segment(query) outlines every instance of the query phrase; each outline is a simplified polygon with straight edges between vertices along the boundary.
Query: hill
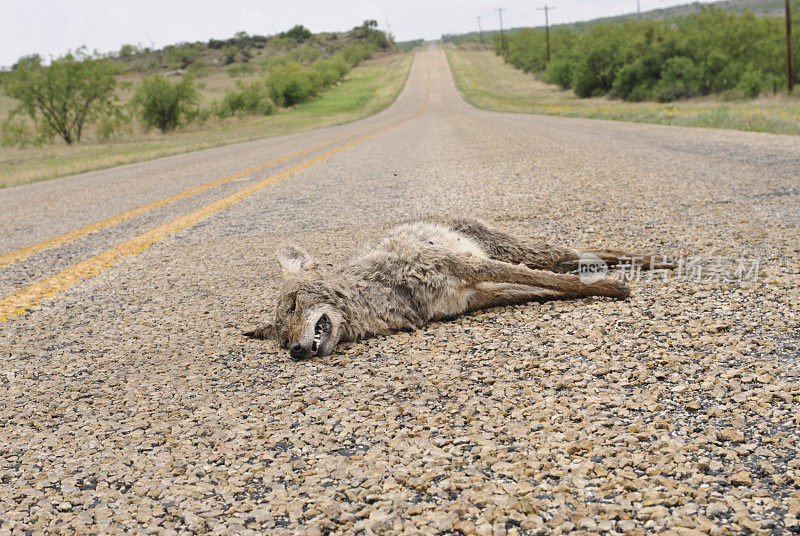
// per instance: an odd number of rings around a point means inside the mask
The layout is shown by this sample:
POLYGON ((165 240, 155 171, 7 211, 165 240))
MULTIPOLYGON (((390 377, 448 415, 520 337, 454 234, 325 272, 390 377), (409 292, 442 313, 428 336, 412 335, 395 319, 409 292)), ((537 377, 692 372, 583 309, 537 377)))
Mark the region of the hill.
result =
MULTIPOLYGON (((365 21, 365 24, 343 32, 326 32, 314 34, 300 24, 290 30, 276 35, 249 35, 245 32, 238 32, 232 38, 171 44, 159 49, 129 44, 124 45, 117 51, 101 54, 117 63, 121 73, 135 73, 144 75, 162 73, 179 74, 184 71, 200 76, 223 70, 234 76, 265 69, 271 58, 286 56, 304 64, 335 55, 354 43, 367 41, 384 50, 392 46, 384 32, 375 31, 373 25, 366 25, 374 21, 365 21)), ((21 58, 11 69, 23 64, 47 64, 46 60, 36 53, 21 58)))
POLYGON ((704 3, 696 2, 665 8, 646 11, 641 14, 634 13, 618 16, 601 18, 583 22, 573 23, 574 26, 588 25, 601 22, 610 22, 643 19, 654 19, 659 20, 680 17, 698 13, 710 6, 729 12, 738 13, 748 10, 757 16, 784 16, 784 0, 725 0, 720 2, 704 3))
MULTIPOLYGON (((739 13, 747 10, 758 16, 767 16, 778 17, 784 15, 784 0, 724 0, 719 2, 706 3, 694 2, 671 7, 646 11, 641 13, 631 13, 617 16, 600 18, 560 25, 553 25, 554 27, 561 26, 579 28, 605 22, 616 22, 639 19, 649 19, 658 20, 669 19, 699 13, 705 8, 712 6, 728 12, 739 13)), ((468 32, 463 34, 447 34, 442 36, 442 41, 446 42, 459 41, 476 41, 480 38, 477 32, 468 32)), ((485 38, 499 31, 484 31, 485 38)), ((523 29, 519 27, 512 27, 507 31, 512 32, 523 29)))

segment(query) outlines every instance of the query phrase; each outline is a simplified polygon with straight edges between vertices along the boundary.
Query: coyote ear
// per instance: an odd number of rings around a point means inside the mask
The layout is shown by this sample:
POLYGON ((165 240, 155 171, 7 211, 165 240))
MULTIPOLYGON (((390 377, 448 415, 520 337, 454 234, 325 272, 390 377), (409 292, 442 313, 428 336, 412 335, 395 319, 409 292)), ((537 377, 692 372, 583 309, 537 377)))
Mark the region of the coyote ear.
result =
POLYGON ((281 246, 275 251, 279 262, 284 271, 284 275, 298 275, 304 272, 312 270, 316 267, 316 262, 302 249, 292 246, 281 246))
POLYGON ((275 328, 271 323, 266 325, 258 328, 251 331, 244 332, 244 335, 249 338, 267 340, 272 340, 276 339, 276 332, 275 328))

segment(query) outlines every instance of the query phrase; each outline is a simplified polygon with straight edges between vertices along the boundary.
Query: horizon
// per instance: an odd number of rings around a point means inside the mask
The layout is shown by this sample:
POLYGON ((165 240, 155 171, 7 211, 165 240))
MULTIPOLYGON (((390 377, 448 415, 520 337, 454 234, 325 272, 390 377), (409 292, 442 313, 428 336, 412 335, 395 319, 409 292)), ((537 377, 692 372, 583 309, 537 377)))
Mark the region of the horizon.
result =
MULTIPOLYGON (((155 49, 183 42, 205 42, 211 39, 226 39, 241 31, 254 35, 276 35, 299 23, 315 33, 347 31, 367 19, 377 19, 380 29, 392 34, 397 42, 421 39, 428 41, 437 40, 446 34, 463 34, 477 31, 477 18, 481 16, 483 29, 488 32, 499 30, 498 7, 481 0, 470 0, 457 3, 451 0, 433 6, 417 1, 403 3, 387 0, 379 4, 358 0, 333 9, 317 0, 307 0, 276 8, 260 4, 255 0, 238 0, 220 12, 219 5, 208 0, 201 0, 190 5, 182 0, 160 2, 123 0, 113 9, 97 0, 77 0, 70 5, 32 2, 0 6, 0 21, 8 21, 3 29, 4 42, 0 52, 0 67, 8 68, 23 56, 38 54, 45 59, 61 56, 82 47, 104 54, 116 52, 126 43, 155 49), (434 15, 420 21, 419 12, 426 9, 434 15), (161 14, 154 19, 153 12, 161 14)), ((601 4, 587 0, 554 2, 555 11, 550 12, 550 23, 554 25, 588 21, 599 18, 635 13, 636 0, 607 0, 601 4)), ((543 26, 543 13, 521 0, 497 1, 503 8, 503 25, 506 29, 543 26)), ((683 0, 641 0, 642 12, 694 3, 683 0)), ((700 0, 702 4, 715 0, 700 0)))

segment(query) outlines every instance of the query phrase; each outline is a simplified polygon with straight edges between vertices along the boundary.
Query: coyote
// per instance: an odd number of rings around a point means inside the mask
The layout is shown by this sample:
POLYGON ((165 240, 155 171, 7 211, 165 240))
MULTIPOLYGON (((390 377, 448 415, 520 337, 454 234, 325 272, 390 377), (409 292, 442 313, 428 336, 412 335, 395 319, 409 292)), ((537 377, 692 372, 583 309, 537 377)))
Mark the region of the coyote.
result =
POLYGON ((274 340, 287 349, 292 360, 330 355, 338 343, 405 330, 415 330, 429 322, 448 319, 469 312, 491 307, 538 301, 601 296, 622 299, 629 295, 629 289, 622 280, 602 274, 588 278, 568 273, 578 270, 587 253, 602 264, 615 265, 624 262, 636 262, 644 268, 668 268, 673 266, 666 257, 612 250, 594 250, 583 252, 571 248, 517 238, 494 229, 479 221, 462 219, 445 223, 431 222, 407 223, 394 228, 376 245, 368 249, 340 270, 322 269, 303 249, 283 245, 276 252, 285 280, 277 302, 274 323, 245 333, 248 337, 274 340))

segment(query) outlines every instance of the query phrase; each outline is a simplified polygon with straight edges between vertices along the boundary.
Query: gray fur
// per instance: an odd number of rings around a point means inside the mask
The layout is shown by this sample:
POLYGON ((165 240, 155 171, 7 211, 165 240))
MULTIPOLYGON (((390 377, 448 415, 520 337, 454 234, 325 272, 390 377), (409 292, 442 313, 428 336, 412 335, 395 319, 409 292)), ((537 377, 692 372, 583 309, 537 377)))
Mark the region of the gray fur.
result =
MULTIPOLYGON (((581 252, 574 249, 513 237, 474 220, 459 220, 446 223, 419 222, 400 225, 391 230, 386 237, 339 270, 322 270, 301 248, 283 247, 276 252, 284 271, 284 285, 278 299, 274 323, 246 333, 251 337, 274 340, 291 349, 293 358, 330 354, 338 343, 405 330, 414 330, 431 321, 446 319, 483 308, 535 301, 601 296, 623 299, 629 295, 628 287, 617 278, 605 277, 587 284, 575 275, 564 273, 576 269, 581 252), (329 333, 321 327, 324 316, 330 321, 329 333)), ((634 255, 612 250, 590 251, 612 265, 634 255)), ((644 267, 670 267, 668 262, 644 267)))

